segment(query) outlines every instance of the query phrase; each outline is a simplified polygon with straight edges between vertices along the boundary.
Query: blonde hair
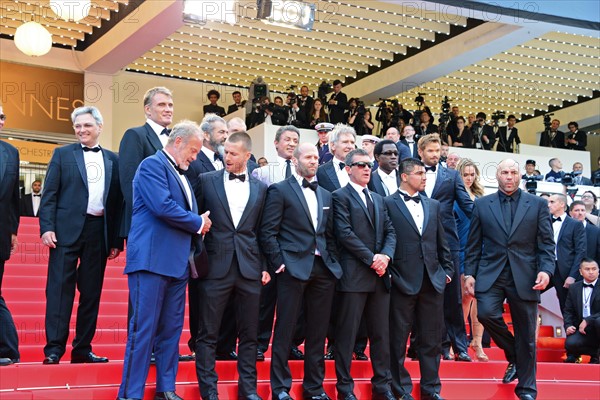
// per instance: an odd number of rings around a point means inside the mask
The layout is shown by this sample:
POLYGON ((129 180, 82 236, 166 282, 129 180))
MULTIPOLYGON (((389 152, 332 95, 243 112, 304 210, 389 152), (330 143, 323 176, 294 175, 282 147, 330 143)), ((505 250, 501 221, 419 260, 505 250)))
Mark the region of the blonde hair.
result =
POLYGON ((475 178, 470 188, 465 187, 467 191, 468 191, 478 198, 484 195, 484 189, 480 182, 480 172, 476 164, 470 159, 466 158, 462 158, 458 163, 456 168, 462 178, 463 173, 466 168, 470 166, 474 168, 475 172, 475 178))

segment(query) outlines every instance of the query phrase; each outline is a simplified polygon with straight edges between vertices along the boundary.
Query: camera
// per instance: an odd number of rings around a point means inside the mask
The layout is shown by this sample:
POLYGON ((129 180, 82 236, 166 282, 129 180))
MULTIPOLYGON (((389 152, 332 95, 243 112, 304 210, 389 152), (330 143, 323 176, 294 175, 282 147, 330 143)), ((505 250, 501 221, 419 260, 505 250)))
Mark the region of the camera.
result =
POLYGON ((415 101, 418 107, 420 108, 424 102, 424 96, 427 94, 418 92, 417 94, 418 94, 414 101, 415 101))
POLYGON ((319 99, 324 103, 326 102, 327 96, 332 90, 332 85, 324 79, 318 88, 318 92, 317 94, 319 99))
POLYGON ((555 115, 553 114, 555 113, 548 113, 544 115, 543 120, 545 130, 550 130, 551 124, 551 116, 555 115))
POLYGON ((528 193, 532 194, 536 195, 535 194, 537 190, 537 183, 539 179, 536 178, 538 177, 528 177, 525 183, 525 186, 528 193))
POLYGON ((493 121, 497 123, 499 120, 507 118, 504 112, 500 111, 494 111, 496 112, 492 113, 491 118, 493 121))
POLYGON ((565 186, 573 186, 574 184, 574 174, 572 173, 566 173, 562 176, 561 180, 561 183, 565 186))

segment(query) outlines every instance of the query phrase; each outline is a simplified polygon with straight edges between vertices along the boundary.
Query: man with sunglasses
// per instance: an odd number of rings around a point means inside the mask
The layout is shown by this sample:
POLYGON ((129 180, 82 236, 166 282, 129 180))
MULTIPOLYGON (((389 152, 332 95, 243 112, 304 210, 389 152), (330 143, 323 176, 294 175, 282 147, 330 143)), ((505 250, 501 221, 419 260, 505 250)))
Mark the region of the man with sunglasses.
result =
POLYGON ((337 313, 335 357, 337 380, 338 399, 353 400, 358 399, 353 392, 354 384, 350 371, 353 349, 363 314, 366 319, 368 335, 371 345, 371 359, 373 371, 372 386, 372 398, 378 400, 390 400, 395 398, 391 390, 391 384, 389 344, 389 291, 391 283, 387 268, 395 249, 396 235, 386 210, 382 197, 369 191, 367 187, 371 174, 372 163, 366 150, 352 150, 345 158, 345 169, 351 179, 348 185, 332 193, 335 232, 339 244, 343 249, 340 253, 340 264, 344 273, 337 286, 338 306, 337 313))
POLYGON ((377 170, 373 171, 368 185, 370 190, 384 197, 396 192, 400 184, 400 178, 397 172, 399 154, 396 145, 393 141, 385 139, 376 144, 374 151, 375 158, 379 165, 377 170))

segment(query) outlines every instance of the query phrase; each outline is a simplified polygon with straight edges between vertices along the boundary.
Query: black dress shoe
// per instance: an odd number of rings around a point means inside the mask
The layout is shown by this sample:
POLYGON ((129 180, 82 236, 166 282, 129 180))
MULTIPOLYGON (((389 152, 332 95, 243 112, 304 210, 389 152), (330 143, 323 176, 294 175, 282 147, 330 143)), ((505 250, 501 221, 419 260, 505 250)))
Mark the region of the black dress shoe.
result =
POLYGON ((367 355, 362 351, 355 351, 353 354, 355 360, 368 361, 369 359, 367 355))
POLYGON ((415 349, 411 347, 411 348, 408 349, 407 354, 406 356, 412 360, 414 360, 413 361, 418 359, 418 355, 416 349, 415 349))
POLYGON ((516 367, 514 363, 509 363, 506 369, 503 379, 503 383, 509 383, 513 381, 517 378, 517 372, 516 367))
POLYGON ((351 393, 341 394, 343 393, 338 393, 337 398, 339 400, 358 400, 354 393, 350 392, 351 393))
POLYGON ((290 351, 289 355, 289 359, 292 360, 304 360, 304 354, 297 346, 293 346, 290 351))
POLYGON ((71 358, 71 363, 75 364, 80 363, 105 363, 109 362, 109 359, 105 357, 101 357, 96 355, 92 352, 90 352, 86 355, 72 355, 71 358))
POLYGON ((391 391, 387 391, 383 393, 372 393, 372 400, 396 400, 396 398, 392 392, 391 391))
POLYGON ((421 400, 443 400, 443 398, 437 393, 430 394, 426 393, 421 393, 421 400))
POLYGON ((245 397, 238 397, 238 400, 262 400, 262 398, 256 394, 252 394, 245 397))
POLYGON ((522 394, 524 395, 520 395, 519 398, 521 400, 535 400, 535 397, 531 396, 533 395, 527 394, 522 394))
POLYGON ((443 351, 442 355, 442 359, 445 360, 453 360, 453 358, 450 354, 449 351, 443 351))
POLYGON ((156 392, 154 399, 155 400, 184 400, 173 391, 169 391, 165 392, 156 392))
POLYGON ((289 393, 284 391, 279 393, 278 392, 276 399, 274 395, 273 398, 275 400, 293 400, 293 398, 288 394, 289 393))
POLYGON ((186 362, 195 361, 195 354, 181 355, 180 353, 179 358, 179 362, 186 362))
POLYGON ((257 353, 256 360, 259 361, 265 361, 265 356, 263 352, 259 349, 257 349, 257 353))
POLYGON ((13 360, 9 358, 5 358, 4 357, 0 358, 0 366, 5 366, 13 364, 13 360))
POLYGON ((216 360, 237 360, 238 358, 237 353, 234 351, 229 352, 231 353, 223 354, 217 354, 216 356, 216 360))
POLYGON ((60 359, 58 355, 54 354, 50 354, 43 360, 43 364, 48 365, 59 364, 60 359))
POLYGON ((565 360, 564 359, 564 363, 580 363, 581 361, 580 357, 572 354, 568 354, 565 360))
POLYGON ((304 397, 305 400, 331 400, 331 399, 325 392, 322 393, 318 395, 308 397, 304 397))
POLYGON ((590 356, 590 359, 589 364, 600 364, 600 360, 599 356, 590 356))
POLYGON ((335 359, 333 349, 331 348, 329 349, 328 349, 324 357, 325 360, 333 360, 335 359))
POLYGON ((472 360, 470 356, 469 356, 467 352, 461 352, 457 354, 455 354, 455 361, 468 362, 472 362, 472 360))

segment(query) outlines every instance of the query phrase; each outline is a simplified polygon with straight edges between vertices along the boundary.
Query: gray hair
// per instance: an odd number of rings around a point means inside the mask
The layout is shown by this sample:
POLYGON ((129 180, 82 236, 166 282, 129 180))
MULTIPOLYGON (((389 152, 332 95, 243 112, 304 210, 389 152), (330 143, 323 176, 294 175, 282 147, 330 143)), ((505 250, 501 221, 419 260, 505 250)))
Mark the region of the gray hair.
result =
POLYGON ((242 128, 241 131, 246 132, 247 130, 247 126, 245 122, 242 118, 238 117, 235 117, 227 121, 227 126, 230 131, 231 129, 231 127, 235 125, 236 125, 242 128))
POLYGON ((220 122, 226 125, 226 121, 222 118, 216 114, 212 113, 207 113, 204 117, 200 124, 200 130, 205 133, 207 133, 212 136, 212 134, 214 130, 214 126, 213 126, 215 122, 220 122))
POLYGON ((172 98, 172 93, 168 88, 164 87, 156 87, 149 89, 145 94, 143 100, 144 108, 145 106, 149 106, 152 104, 153 98, 155 95, 160 93, 172 98))
POLYGON ((195 135, 201 138, 200 127, 195 122, 188 120, 182 120, 173 127, 169 136, 167 144, 172 145, 178 137, 182 138, 184 143, 187 143, 191 137, 195 135))
POLYGON ((287 131, 295 132, 298 136, 298 139, 300 139, 300 130, 295 126, 291 125, 287 125, 285 126, 281 126, 276 132, 275 137, 275 141, 279 142, 282 134, 287 131))
POLYGON ((328 135, 328 140, 330 144, 336 144, 339 140, 341 135, 350 134, 353 136, 354 140, 356 140, 356 132, 354 128, 346 124, 338 123, 334 128, 328 135))
POLYGON ((72 111, 71 118, 72 122, 75 123, 75 119, 79 116, 85 114, 91 114, 92 116, 95 120, 98 125, 102 125, 103 123, 103 118, 100 112, 96 107, 92 106, 84 106, 76 108, 73 112, 72 111))
POLYGON ((351 151, 346 155, 345 162, 345 166, 350 166, 353 162, 354 157, 357 156, 365 156, 370 158, 368 152, 363 149, 356 149, 351 151))

